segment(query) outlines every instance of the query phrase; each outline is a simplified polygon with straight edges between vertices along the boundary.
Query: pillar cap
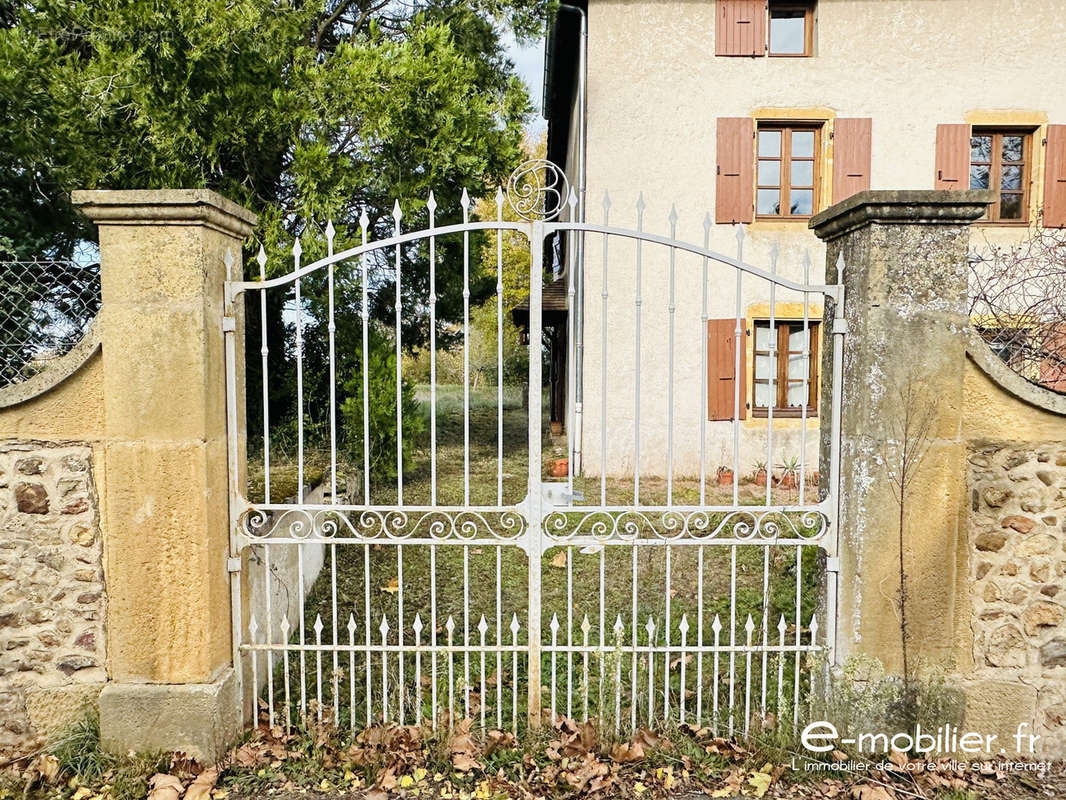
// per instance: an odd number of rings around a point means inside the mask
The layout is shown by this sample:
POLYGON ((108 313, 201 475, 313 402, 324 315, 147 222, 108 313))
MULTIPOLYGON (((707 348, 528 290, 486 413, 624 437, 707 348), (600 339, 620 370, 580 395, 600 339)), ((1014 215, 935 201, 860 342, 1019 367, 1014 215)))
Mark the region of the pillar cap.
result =
POLYGON ((979 219, 985 212, 988 205, 996 200, 996 192, 989 190, 869 190, 858 193, 810 218, 809 227, 821 240, 830 240, 871 223, 892 224, 965 224, 979 219))
POLYGON ((99 225, 202 225, 241 239, 251 234, 258 219, 255 214, 212 190, 204 189, 164 189, 160 190, 74 190, 71 203, 99 225))

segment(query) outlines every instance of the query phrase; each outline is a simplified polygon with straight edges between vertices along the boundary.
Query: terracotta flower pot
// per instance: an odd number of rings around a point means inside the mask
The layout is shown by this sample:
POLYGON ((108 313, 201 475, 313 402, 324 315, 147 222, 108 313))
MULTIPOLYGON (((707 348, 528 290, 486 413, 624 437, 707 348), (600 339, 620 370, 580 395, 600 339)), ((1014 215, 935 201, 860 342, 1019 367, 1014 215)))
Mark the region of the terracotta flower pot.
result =
POLYGON ((568 459, 557 459, 551 462, 550 473, 551 477, 567 477, 569 470, 569 463, 568 459))
POLYGON ((732 470, 722 470, 717 473, 717 482, 719 486, 731 486, 734 481, 734 474, 732 470))
POLYGON ((797 488, 797 476, 793 473, 784 473, 778 481, 778 485, 783 488, 797 488))
POLYGON ((754 481, 757 486, 766 486, 767 482, 767 473, 764 469, 759 471, 754 474, 754 481))

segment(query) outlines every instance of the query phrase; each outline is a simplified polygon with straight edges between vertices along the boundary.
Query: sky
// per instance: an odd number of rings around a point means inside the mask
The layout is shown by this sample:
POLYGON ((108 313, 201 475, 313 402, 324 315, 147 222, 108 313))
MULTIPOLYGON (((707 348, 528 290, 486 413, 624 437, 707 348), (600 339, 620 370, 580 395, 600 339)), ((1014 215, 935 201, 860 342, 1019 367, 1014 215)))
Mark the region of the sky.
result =
POLYGON ((541 115, 542 109, 544 57, 544 40, 539 39, 525 45, 518 44, 509 32, 505 37, 507 52, 514 63, 520 77, 524 80, 530 91, 531 99, 536 113, 527 127, 532 135, 538 135, 546 131, 546 122, 541 115))

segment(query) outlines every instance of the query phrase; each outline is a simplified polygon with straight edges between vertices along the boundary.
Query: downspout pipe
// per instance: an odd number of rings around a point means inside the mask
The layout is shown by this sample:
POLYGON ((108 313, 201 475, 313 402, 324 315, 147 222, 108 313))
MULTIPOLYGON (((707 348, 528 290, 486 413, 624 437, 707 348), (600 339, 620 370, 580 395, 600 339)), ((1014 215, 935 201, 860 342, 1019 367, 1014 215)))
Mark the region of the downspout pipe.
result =
MULTIPOLYGON (((582 468, 583 393, 584 319, 584 248, 585 232, 580 231, 575 247, 576 265, 570 266, 575 269, 575 308, 568 311, 575 314, 575 362, 574 455, 574 463, 571 467, 572 475, 580 475, 582 468)), ((588 22, 586 9, 562 2, 558 11, 566 11, 579 14, 581 20, 580 35, 578 81, 578 110, 579 116, 578 161, 578 218, 581 223, 586 223, 587 159, 587 88, 588 22)))

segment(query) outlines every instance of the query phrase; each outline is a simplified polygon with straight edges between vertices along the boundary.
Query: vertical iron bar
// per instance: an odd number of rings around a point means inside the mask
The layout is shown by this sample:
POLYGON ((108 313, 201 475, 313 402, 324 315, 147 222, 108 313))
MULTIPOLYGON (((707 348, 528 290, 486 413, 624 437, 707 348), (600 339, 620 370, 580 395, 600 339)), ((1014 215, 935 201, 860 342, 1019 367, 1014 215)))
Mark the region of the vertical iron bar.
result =
MULTIPOLYGON (((635 288, 635 346, 634 417, 634 506, 640 507, 640 418, 641 396, 641 324, 642 302, 642 239, 636 239, 635 288)), ((638 196, 637 207, 637 232, 643 232, 643 218, 645 205, 642 193, 638 196)), ((637 624, 634 610, 633 628, 634 646, 636 646, 637 632, 637 624)), ((633 679, 635 683, 635 672, 636 656, 634 651, 633 679)), ((633 726, 636 726, 635 707, 633 713, 633 726)))
MULTIPOLYGON (((607 318, 608 296, 607 280, 609 235, 603 234, 603 243, 601 287, 601 405, 600 443, 601 447, 600 458, 601 462, 600 473, 600 506, 606 506, 607 456, 607 355, 607 318)), ((609 223, 610 200, 605 192, 603 203, 603 223, 606 228, 609 223)))
MULTIPOLYGON (((395 248, 395 368, 395 391, 397 442, 396 456, 397 472, 397 505, 402 506, 404 502, 403 495, 403 429, 402 408, 403 404, 402 389, 402 288, 401 265, 401 249, 398 243, 395 248)), ((393 209, 394 227, 394 236, 399 237, 400 233, 401 209, 397 199, 393 209)))
MULTIPOLYGON (((362 303, 362 380, 363 426, 363 504, 369 506, 371 502, 370 489, 370 447, 369 422, 369 317, 368 256, 365 251, 361 257, 362 303)), ((365 208, 360 218, 361 238, 363 248, 367 245, 369 220, 365 208)), ((368 612, 366 621, 367 636, 369 636, 370 621, 368 612)), ((369 638, 367 642, 368 654, 368 675, 369 673, 369 638)), ((368 705, 367 723, 371 719, 368 705)))
MULTIPOLYGON (((669 250, 668 348, 667 420, 667 506, 673 506, 674 444, 674 344, 676 300, 675 283, 676 248, 671 246, 669 250)), ((670 241, 676 241, 677 214, 676 208, 672 206, 669 218, 670 224, 670 241)), ((667 620, 666 634, 667 644, 669 641, 669 620, 667 620)))
MULTIPOLYGON (((427 204, 429 215, 429 226, 431 233, 429 240, 429 268, 430 354, 430 449, 431 491, 430 504, 434 507, 437 503, 437 409, 436 394, 437 390, 436 359, 436 323, 437 302, 436 279, 436 257, 435 236, 432 232, 435 228, 435 218, 436 200, 431 190, 427 204)), ((433 709, 435 715, 436 704, 434 699, 433 709)))
POLYGON ((542 221, 533 221, 529 235, 531 259, 530 271, 529 318, 528 455, 527 522, 526 549, 528 560, 528 660, 527 711, 530 728, 539 729, 541 720, 541 611, 542 593, 541 580, 543 547, 542 532, 542 503, 541 488, 542 480, 541 405, 542 362, 541 358, 542 318, 543 254, 546 227, 542 221))

